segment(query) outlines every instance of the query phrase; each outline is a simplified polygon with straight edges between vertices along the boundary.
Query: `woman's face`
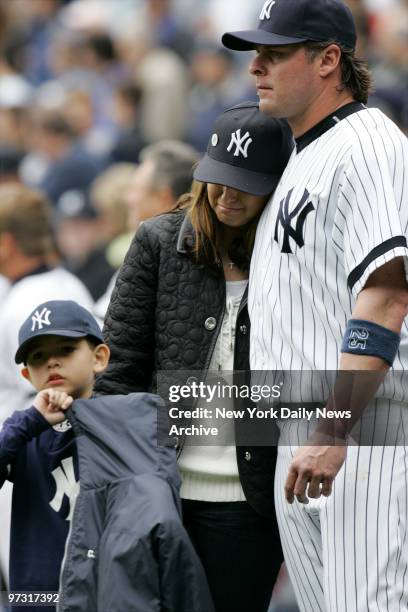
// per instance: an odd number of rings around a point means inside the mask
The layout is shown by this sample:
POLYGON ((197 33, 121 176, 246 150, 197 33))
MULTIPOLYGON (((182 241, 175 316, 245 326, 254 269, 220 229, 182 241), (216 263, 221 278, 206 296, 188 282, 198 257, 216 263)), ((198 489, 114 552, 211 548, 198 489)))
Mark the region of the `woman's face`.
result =
POLYGON ((208 183, 207 186, 208 199, 211 207, 214 211, 219 221, 227 226, 235 228, 243 226, 247 224, 255 218, 263 209, 270 196, 257 196, 235 189, 229 187, 216 184, 208 183))

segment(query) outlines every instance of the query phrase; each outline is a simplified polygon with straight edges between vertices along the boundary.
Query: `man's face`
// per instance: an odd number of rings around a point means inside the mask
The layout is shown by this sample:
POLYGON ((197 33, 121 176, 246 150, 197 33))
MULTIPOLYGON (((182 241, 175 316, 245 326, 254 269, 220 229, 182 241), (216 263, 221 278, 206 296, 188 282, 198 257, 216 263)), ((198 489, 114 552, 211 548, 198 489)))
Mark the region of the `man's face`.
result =
POLYGON ((50 335, 39 337, 33 340, 27 353, 26 364, 22 372, 23 376, 28 378, 37 391, 50 388, 54 388, 60 391, 64 391, 75 399, 91 397, 95 374, 99 369, 98 348, 92 348, 85 338, 70 338, 50 335))
POLYGON ((250 72, 256 79, 256 85, 260 103, 260 109, 263 113, 277 118, 296 119, 302 116, 304 112, 319 95, 318 84, 320 80, 318 76, 317 62, 310 59, 304 47, 300 45, 270 46, 260 45, 256 52, 256 56, 250 64, 250 72))
POLYGON ((154 167, 152 162, 148 160, 140 165, 135 171, 130 181, 129 187, 126 196, 126 201, 129 213, 128 220, 129 229, 133 230, 137 230, 141 222, 162 212, 162 203, 160 194, 160 190, 155 189, 153 182, 154 167))

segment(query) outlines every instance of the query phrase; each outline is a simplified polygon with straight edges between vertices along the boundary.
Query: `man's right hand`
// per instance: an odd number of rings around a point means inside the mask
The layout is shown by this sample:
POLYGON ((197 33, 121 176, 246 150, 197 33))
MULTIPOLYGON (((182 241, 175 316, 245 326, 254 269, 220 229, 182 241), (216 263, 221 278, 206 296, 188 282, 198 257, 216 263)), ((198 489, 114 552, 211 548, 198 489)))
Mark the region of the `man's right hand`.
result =
POLYGON ((71 405, 73 401, 73 398, 63 391, 59 391, 55 389, 45 389, 38 393, 32 405, 38 410, 51 426, 58 424, 64 421, 66 417, 65 412, 71 405))

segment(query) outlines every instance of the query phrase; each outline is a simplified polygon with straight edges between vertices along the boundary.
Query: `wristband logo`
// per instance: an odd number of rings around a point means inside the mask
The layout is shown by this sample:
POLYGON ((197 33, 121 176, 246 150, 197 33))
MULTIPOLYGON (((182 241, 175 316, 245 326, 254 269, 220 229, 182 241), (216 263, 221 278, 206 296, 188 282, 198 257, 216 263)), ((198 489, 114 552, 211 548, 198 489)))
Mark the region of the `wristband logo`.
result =
POLYGON ((367 341, 369 337, 369 331, 365 328, 357 328, 350 330, 348 344, 348 348, 353 350, 358 349, 362 350, 366 350, 367 341))

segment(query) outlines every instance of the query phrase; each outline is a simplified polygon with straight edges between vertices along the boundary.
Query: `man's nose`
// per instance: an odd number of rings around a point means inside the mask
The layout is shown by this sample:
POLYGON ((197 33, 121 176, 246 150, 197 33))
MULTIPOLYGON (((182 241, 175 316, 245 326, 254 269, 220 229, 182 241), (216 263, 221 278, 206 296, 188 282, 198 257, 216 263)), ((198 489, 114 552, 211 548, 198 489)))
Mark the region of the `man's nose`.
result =
POLYGON ((251 62, 249 67, 249 71, 252 76, 259 76, 265 74, 265 70, 262 59, 260 54, 259 54, 255 56, 251 62))

